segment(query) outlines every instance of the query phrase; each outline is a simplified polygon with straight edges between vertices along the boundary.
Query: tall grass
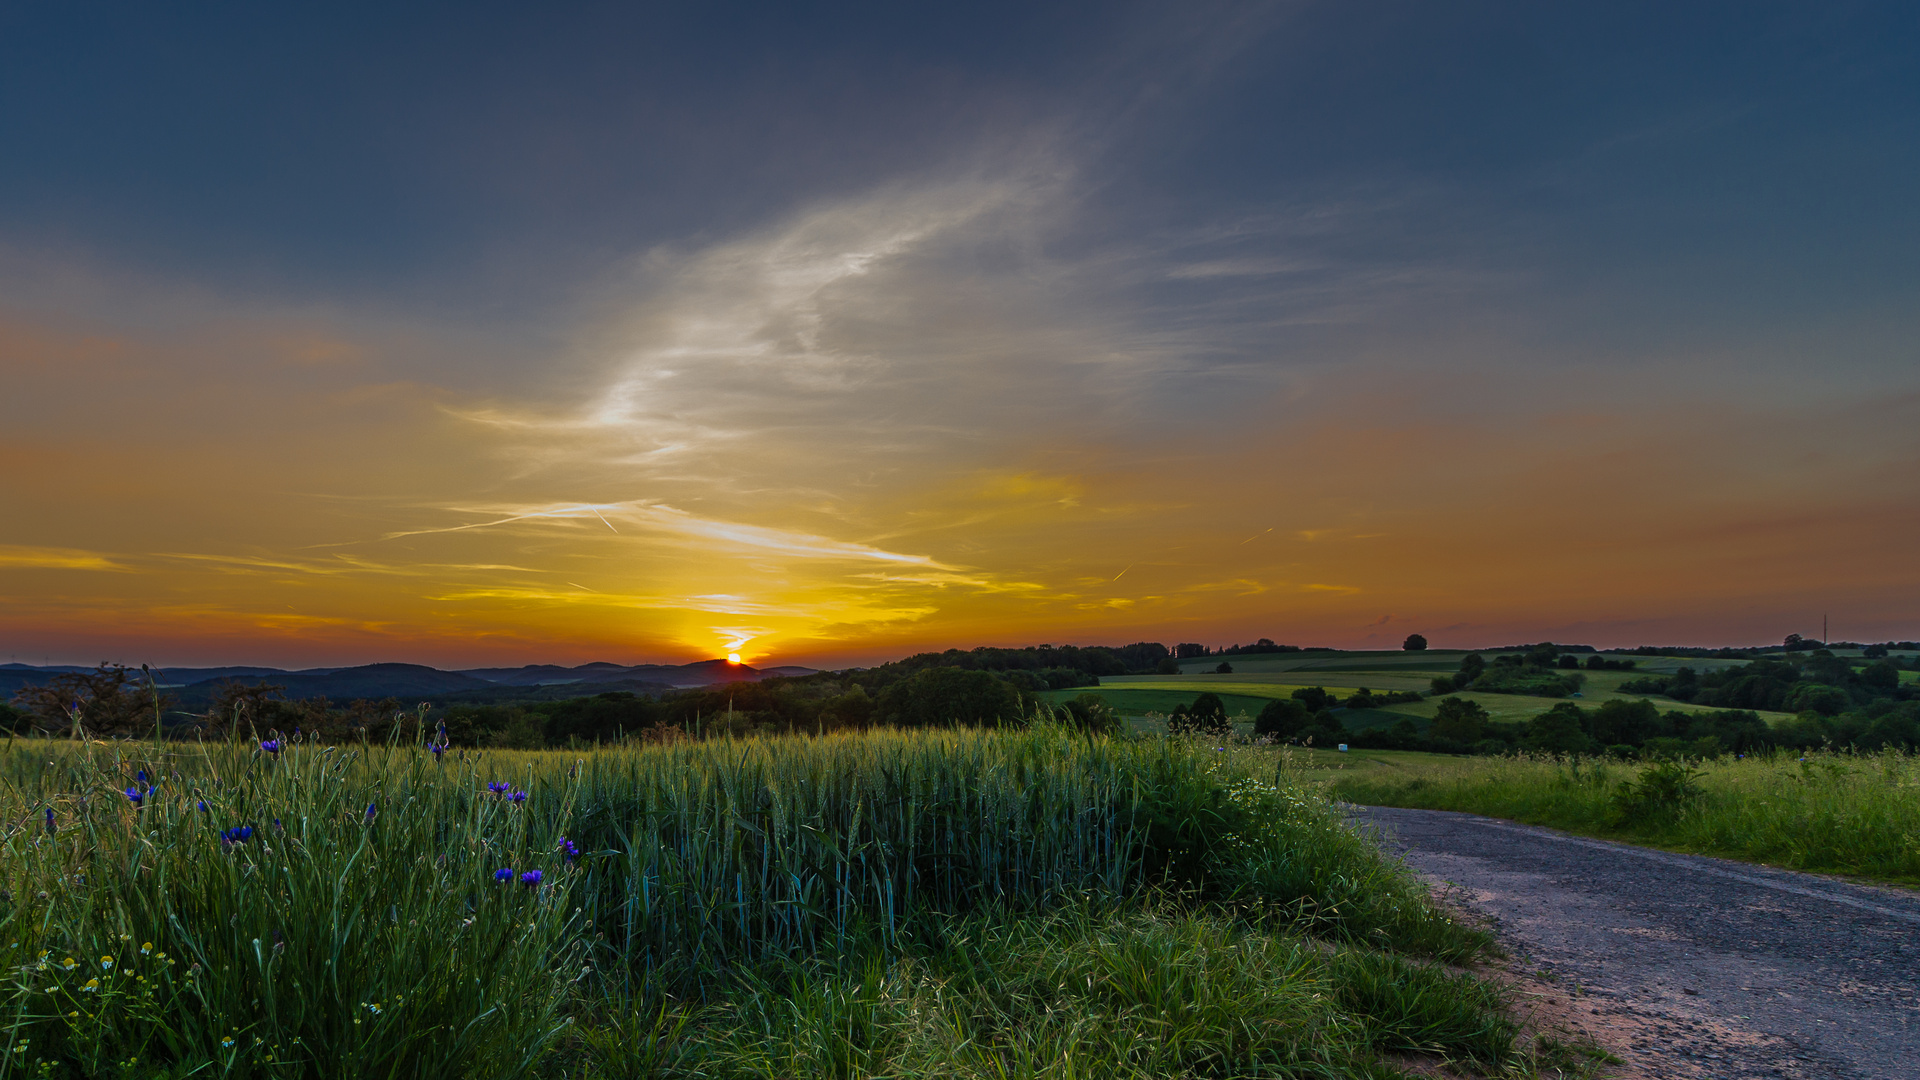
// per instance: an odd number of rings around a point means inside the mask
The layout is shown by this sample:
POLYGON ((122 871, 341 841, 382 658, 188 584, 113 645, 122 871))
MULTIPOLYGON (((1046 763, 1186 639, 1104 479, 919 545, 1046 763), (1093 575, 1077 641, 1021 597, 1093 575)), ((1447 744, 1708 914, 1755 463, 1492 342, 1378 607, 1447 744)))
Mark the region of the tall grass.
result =
MULTIPOLYGON (((1449 920, 1409 876, 1341 825, 1325 801, 1200 746, 1090 738, 1043 726, 1024 731, 892 733, 701 742, 568 753, 431 753, 424 744, 355 750, 316 746, 15 743, 0 762, 0 887, 7 893, 0 921, 0 1080, 21 1076, 517 1076, 559 1069, 670 1075, 679 1059, 742 1075, 867 1074, 828 1043, 783 1057, 695 1051, 752 1019, 775 1045, 805 1046, 804 1032, 890 986, 922 1005, 965 955, 987 963, 966 938, 1021 956, 1063 939, 1063 913, 1082 912, 1081 940, 1144 906, 1209 904, 1215 935, 1313 933, 1345 944, 1338 953, 1300 952, 1339 1017, 1276 1027, 1248 1060, 1318 1066, 1310 1033, 1358 1023, 1368 1032, 1334 1057, 1357 1062, 1392 1042, 1358 990, 1383 950, 1448 960, 1474 956, 1485 939, 1449 920)), ((993 1009, 977 1002, 941 1021, 986 1038, 1025 966, 997 968, 993 1009)), ((1469 1057, 1501 1054, 1497 1040, 1430 1036, 1411 1019, 1402 1041, 1469 1057)), ((1170 1060, 1109 1047, 1110 1063, 1151 1072, 1170 1060)), ((1459 1022, 1501 1031, 1484 1002, 1459 1022)))
POLYGON ((1152 906, 1129 911, 1094 911, 1081 906, 1010 921, 976 915, 953 920, 939 939, 891 960, 859 958, 830 965, 793 964, 756 983, 756 990, 690 1011, 648 1014, 626 1030, 594 1032, 607 1046, 598 1061, 622 1065, 605 1075, 698 1075, 720 1077, 988 1077, 999 1078, 1326 1077, 1400 1077, 1381 1055, 1398 1051, 1438 1055, 1485 1068, 1512 1064, 1516 1033, 1494 988, 1468 975, 1362 947, 1325 948, 1298 937, 1268 933, 1223 915, 1152 906))
POLYGON ((1892 750, 1866 754, 1811 752, 1804 755, 1783 753, 1641 766, 1540 756, 1393 762, 1395 766, 1339 776, 1330 787, 1339 798, 1362 804, 1467 811, 1600 836, 1621 838, 1681 850, 1731 857, 1798 870, 1832 872, 1891 882, 1920 885, 1920 757, 1892 750))

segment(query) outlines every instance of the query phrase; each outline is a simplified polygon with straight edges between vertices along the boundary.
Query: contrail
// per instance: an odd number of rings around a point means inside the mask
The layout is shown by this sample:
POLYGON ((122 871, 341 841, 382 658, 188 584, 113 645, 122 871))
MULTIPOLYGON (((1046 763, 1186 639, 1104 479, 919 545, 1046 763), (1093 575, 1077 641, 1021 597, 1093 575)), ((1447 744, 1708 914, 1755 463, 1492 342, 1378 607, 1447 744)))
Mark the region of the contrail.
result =
POLYGON ((1127 572, 1131 570, 1132 566, 1138 564, 1129 564, 1129 566, 1121 571, 1110 583, 1116 582, 1127 572))
POLYGON ((589 507, 595 515, 598 518, 612 531, 617 535, 617 531, 600 513, 597 508, 589 507))

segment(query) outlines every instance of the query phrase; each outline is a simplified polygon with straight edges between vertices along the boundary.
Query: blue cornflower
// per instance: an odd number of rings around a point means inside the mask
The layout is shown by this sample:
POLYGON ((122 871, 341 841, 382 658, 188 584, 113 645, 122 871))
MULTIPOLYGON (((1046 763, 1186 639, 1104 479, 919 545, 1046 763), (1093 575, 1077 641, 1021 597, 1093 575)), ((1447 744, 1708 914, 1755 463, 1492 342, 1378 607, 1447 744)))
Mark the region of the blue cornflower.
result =
POLYGON ((271 755, 278 755, 282 749, 282 745, 280 740, 276 738, 262 741, 259 745, 262 750, 271 755))
POLYGON ((150 781, 148 775, 144 769, 136 771, 136 781, 142 784, 146 784, 150 781))
POLYGON ((494 872, 494 879, 498 882, 505 882, 509 881, 513 878, 514 874, 511 868, 503 867, 494 872))
POLYGON ((528 797, 526 792, 522 791, 516 791, 510 793, 506 796, 507 800, 514 803, 524 803, 528 797))
POLYGON ((46 829, 50 833, 57 831, 54 809, 49 805, 44 812, 46 829))
POLYGON ((505 794, 510 788, 510 784, 503 782, 488 782, 487 787, 488 791, 495 794, 505 794))
POLYGON ((196 810, 203 812, 207 812, 208 808, 204 800, 201 800, 196 802, 196 810))
POLYGON ((375 817, 377 813, 377 803, 370 802, 366 809, 365 814, 367 821, 371 822, 375 817))
POLYGON ((125 794, 132 804, 137 807, 141 804, 145 796, 137 787, 131 786, 125 789, 125 794))
POLYGON ((237 826, 223 831, 222 836, 223 841, 230 844, 244 843, 250 839, 254 833, 254 828, 250 826, 237 826))
POLYGON ((523 885, 531 888, 537 886, 541 881, 543 877, 543 872, 536 869, 521 874, 519 880, 523 885))
POLYGON ((570 863, 576 860, 579 853, 576 845, 569 838, 561 837, 559 843, 560 849, 566 861, 570 863))

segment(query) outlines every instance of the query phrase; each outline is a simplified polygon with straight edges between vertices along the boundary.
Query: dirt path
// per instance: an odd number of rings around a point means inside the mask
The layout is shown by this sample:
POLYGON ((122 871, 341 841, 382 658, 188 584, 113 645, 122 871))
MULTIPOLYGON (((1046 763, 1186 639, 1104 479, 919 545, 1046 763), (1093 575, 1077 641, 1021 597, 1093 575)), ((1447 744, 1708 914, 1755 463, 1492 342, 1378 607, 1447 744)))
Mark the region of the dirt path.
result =
POLYGON ((1381 830, 1383 841, 1431 881, 1452 887, 1451 900, 1489 919, 1520 971, 1535 971, 1569 993, 1579 1020, 1640 1076, 1920 1079, 1920 895, 1728 861, 1664 853, 1459 813, 1358 807, 1355 816, 1381 830))

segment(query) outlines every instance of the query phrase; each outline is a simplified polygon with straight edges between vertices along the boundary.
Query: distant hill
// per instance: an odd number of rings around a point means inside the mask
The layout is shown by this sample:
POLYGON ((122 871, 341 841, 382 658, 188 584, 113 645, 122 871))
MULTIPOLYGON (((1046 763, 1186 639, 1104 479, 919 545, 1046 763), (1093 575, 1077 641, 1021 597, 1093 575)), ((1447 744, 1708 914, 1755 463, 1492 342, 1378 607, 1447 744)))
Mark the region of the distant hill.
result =
POLYGON ((563 684, 598 684, 631 681, 651 682, 678 688, 691 688, 730 682, 753 681, 767 677, 814 674, 815 669, 791 666, 765 669, 716 659, 684 665, 638 665, 626 666, 605 662, 596 662, 568 668, 551 665, 531 665, 519 668, 494 668, 466 669, 455 673, 497 684, 517 686, 543 686, 563 684))
MULTIPOLYGON (((815 669, 791 666, 761 669, 717 659, 682 665, 622 665, 600 661, 573 667, 550 665, 446 671, 422 665, 385 663, 349 667, 290 670, 251 666, 154 669, 154 679, 185 708, 203 707, 226 681, 282 686, 288 698, 324 697, 338 701, 394 697, 407 701, 440 699, 476 703, 523 699, 546 700, 620 690, 638 693, 656 693, 774 677, 813 674, 815 669)), ((37 666, 14 663, 0 666, 0 695, 8 697, 24 686, 40 684, 55 674, 92 670, 74 665, 37 666)))

